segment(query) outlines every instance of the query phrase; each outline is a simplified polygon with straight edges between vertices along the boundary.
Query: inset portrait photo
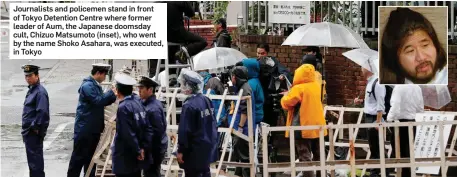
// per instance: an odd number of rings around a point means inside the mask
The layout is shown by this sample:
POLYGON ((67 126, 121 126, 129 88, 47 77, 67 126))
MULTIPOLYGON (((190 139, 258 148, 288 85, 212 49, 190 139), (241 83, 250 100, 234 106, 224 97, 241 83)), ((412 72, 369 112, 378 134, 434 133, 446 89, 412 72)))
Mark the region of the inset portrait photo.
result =
POLYGON ((439 85, 448 85, 448 45, 447 43, 448 11, 447 7, 431 6, 425 7, 403 6, 405 7, 379 6, 379 62, 380 84, 416 84, 439 85))

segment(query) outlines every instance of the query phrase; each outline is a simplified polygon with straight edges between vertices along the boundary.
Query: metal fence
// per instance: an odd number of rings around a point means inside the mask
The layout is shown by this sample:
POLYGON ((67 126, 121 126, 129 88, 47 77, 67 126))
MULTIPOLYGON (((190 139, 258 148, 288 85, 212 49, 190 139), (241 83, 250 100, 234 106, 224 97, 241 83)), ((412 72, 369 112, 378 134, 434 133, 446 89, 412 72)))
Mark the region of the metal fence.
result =
MULTIPOLYGON (((378 6, 448 6, 448 34, 451 41, 455 40, 456 30, 455 12, 456 12, 455 2, 451 1, 310 1, 310 23, 326 21, 341 24, 350 27, 364 37, 372 38, 377 37, 378 29, 378 6)), ((253 29, 257 33, 262 30, 268 31, 268 29, 273 29, 282 28, 290 32, 304 24, 276 23, 271 23, 268 18, 270 2, 266 1, 243 1, 242 13, 243 19, 242 25, 247 33, 253 29)))

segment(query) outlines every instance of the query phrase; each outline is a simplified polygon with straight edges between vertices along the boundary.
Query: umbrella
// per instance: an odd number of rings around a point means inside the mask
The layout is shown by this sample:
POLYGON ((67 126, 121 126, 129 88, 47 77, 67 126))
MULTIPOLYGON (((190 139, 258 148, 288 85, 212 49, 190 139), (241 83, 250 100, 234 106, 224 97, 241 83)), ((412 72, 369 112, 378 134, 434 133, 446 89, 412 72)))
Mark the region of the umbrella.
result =
POLYGON ((378 52, 374 50, 370 49, 354 49, 343 53, 344 56, 356 63, 362 67, 368 70, 374 74, 379 76, 379 65, 378 52))
POLYGON ((235 64, 243 59, 247 58, 244 54, 237 50, 231 48, 221 47, 215 47, 201 52, 194 56, 193 61, 194 66, 193 69, 197 71, 200 70, 206 70, 219 68, 223 68, 229 66, 235 65, 235 64))
POLYGON ((367 44, 364 41, 362 37, 351 29, 343 25, 326 22, 322 22, 320 23, 313 23, 302 26, 292 32, 282 44, 282 45, 301 46, 314 46, 331 47, 354 48, 369 48, 367 44))
POLYGON ((435 109, 439 109, 451 102, 451 98, 450 93, 447 86, 445 85, 420 85, 422 92, 424 103, 424 105, 435 109))

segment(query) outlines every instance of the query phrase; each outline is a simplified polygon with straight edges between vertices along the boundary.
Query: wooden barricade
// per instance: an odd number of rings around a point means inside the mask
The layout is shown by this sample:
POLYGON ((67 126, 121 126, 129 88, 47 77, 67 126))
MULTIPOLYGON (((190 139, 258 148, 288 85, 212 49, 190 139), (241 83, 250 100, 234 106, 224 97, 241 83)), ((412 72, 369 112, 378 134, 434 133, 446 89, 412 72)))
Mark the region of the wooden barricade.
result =
MULTIPOLYGON (((262 146, 263 162, 261 165, 263 168, 263 176, 269 176, 269 172, 291 172, 291 176, 295 177, 297 171, 321 171, 322 177, 327 176, 326 171, 332 171, 338 169, 350 169, 352 177, 356 176, 356 169, 377 168, 382 168, 381 176, 386 177, 385 168, 391 168, 412 167, 410 168, 429 166, 441 166, 441 175, 445 176, 449 166, 457 166, 457 153, 452 149, 456 146, 457 136, 457 130, 450 136, 451 144, 449 149, 444 146, 440 146, 441 150, 441 158, 414 158, 414 156, 407 158, 400 158, 396 152, 397 157, 386 158, 382 155, 379 160, 370 160, 369 157, 370 152, 368 144, 364 144, 356 143, 356 139, 359 128, 374 128, 379 126, 379 141, 380 147, 385 147, 391 152, 392 148, 385 143, 385 133, 387 127, 394 127, 397 139, 395 150, 399 151, 398 127, 408 127, 410 140, 409 145, 414 147, 413 127, 418 126, 431 125, 438 126, 442 133, 444 125, 448 125, 457 126, 457 121, 423 122, 403 122, 376 124, 361 124, 361 120, 363 112, 358 108, 333 107, 328 106, 323 110, 328 111, 339 111, 337 125, 331 124, 323 126, 300 126, 262 127, 262 139, 263 143, 267 143, 267 134, 273 131, 290 131, 290 162, 280 163, 272 163, 268 162, 268 147, 262 146), (320 161, 304 162, 295 162, 295 135, 292 131, 300 131, 302 130, 319 130, 320 135, 319 139, 320 155, 320 161), (335 146, 344 147, 349 147, 349 152, 346 160, 334 160, 333 154, 335 146), (343 124, 343 117, 344 111, 355 112, 359 112, 359 116, 356 124, 343 124), (367 150, 367 159, 355 159, 355 148, 363 148, 367 150), (342 137, 341 133, 343 129, 347 130, 349 134, 349 143, 337 143, 338 136, 342 137), (324 137, 324 130, 328 129, 329 142, 325 142, 324 137), (325 146, 329 146, 329 153, 325 154, 325 146), (329 156, 326 160, 325 155, 329 156), (445 152, 448 153, 446 157, 445 152)), ((449 114, 455 117, 457 113, 453 112, 440 112, 426 111, 426 113, 432 113, 449 114)), ((440 144, 445 143, 443 137, 440 133, 440 144)), ((410 154, 414 154, 414 148, 410 148, 410 154)), ((380 154, 384 153, 384 148, 380 148, 380 154)), ((401 171, 397 170, 397 177, 401 171)), ((330 174, 334 177, 335 173, 330 174)))
MULTIPOLYGON (((228 165, 232 166, 250 168, 251 176, 255 176, 254 147, 254 136, 252 114, 252 101, 250 97, 242 97, 242 89, 237 96, 227 95, 228 90, 225 90, 223 95, 214 95, 206 94, 211 99, 217 99, 222 101, 218 112, 216 116, 216 120, 219 120, 222 112, 223 101, 234 101, 236 102, 234 111, 233 115, 237 114, 241 99, 242 100, 246 100, 248 107, 248 115, 247 119, 248 127, 248 136, 244 135, 233 129, 235 119, 231 120, 229 128, 218 128, 218 132, 225 132, 229 139, 231 138, 233 134, 242 139, 248 141, 249 145, 249 153, 250 163, 244 163, 230 162, 224 161, 227 150, 228 144, 232 142, 224 141, 223 146, 222 154, 219 161, 217 163, 217 168, 211 168, 211 173, 215 173, 216 177, 218 177, 221 169, 222 165, 228 165)), ((185 98, 189 95, 178 94, 178 89, 174 89, 173 93, 161 93, 161 96, 172 99, 167 110, 167 120, 169 124, 167 128, 167 133, 172 141, 171 149, 168 150, 176 153, 177 147, 177 140, 178 142, 177 134, 178 126, 176 123, 176 109, 175 100, 178 98, 185 98), (172 120, 170 122, 170 115, 172 120)), ((174 161, 175 157, 171 155, 168 159, 166 165, 162 165, 162 169, 165 170, 165 177, 168 177, 172 171, 180 170, 179 165, 174 161)))
POLYGON ((118 105, 119 104, 115 103, 111 105, 106 107, 105 108, 105 125, 104 132, 102 133, 97 147, 87 171, 85 177, 89 177, 90 173, 89 173, 95 166, 96 170, 96 177, 110 176, 114 176, 111 170, 111 144, 114 139, 116 124, 115 122, 116 118, 116 114, 118 105))
MULTIPOLYGON (((251 176, 255 176, 254 150, 253 139, 254 136, 252 114, 252 101, 250 97, 242 97, 242 89, 237 96, 227 95, 228 90, 225 90, 223 95, 205 95, 212 99, 220 99, 222 102, 227 101, 235 101, 236 103, 234 113, 236 116, 241 100, 246 100, 248 107, 248 116, 247 120, 248 126, 248 136, 244 135, 233 129, 235 119, 231 120, 229 128, 219 128, 218 132, 225 132, 230 139, 233 134, 240 138, 249 142, 250 163, 223 162, 223 160, 227 151, 227 145, 232 142, 226 141, 224 142, 223 147, 222 156, 218 162, 218 169, 212 168, 210 171, 218 176, 222 165, 238 166, 242 167, 251 168, 251 176)), ((102 134, 98 145, 87 171, 88 172, 92 170, 92 168, 96 168, 96 177, 114 176, 111 170, 112 161, 111 160, 111 145, 114 139, 116 124, 115 122, 118 103, 115 103, 105 108, 105 128, 102 134)), ((177 148, 177 142, 178 138, 177 133, 178 127, 176 119, 176 109, 175 100, 178 98, 185 98, 189 95, 178 94, 178 89, 173 89, 172 93, 167 92, 165 93, 158 92, 156 97, 165 97, 166 99, 171 98, 166 110, 166 119, 168 123, 167 130, 167 134, 169 138, 169 145, 168 154, 165 159, 166 165, 162 164, 162 168, 165 172, 165 176, 168 177, 172 171, 180 170, 179 167, 175 161, 175 156, 170 153, 172 152, 176 152, 177 148)), ((222 103, 217 114, 217 120, 219 120, 221 114, 223 105, 222 103)), ((103 83, 104 90, 109 89, 111 83, 103 83)))

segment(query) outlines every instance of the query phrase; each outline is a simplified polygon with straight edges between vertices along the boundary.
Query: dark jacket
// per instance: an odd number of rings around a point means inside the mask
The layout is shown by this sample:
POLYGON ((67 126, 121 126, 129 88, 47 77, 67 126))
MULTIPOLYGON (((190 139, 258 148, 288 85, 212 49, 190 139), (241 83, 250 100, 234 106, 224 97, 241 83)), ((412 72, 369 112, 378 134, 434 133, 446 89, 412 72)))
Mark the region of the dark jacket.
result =
POLYGON ((218 47, 224 47, 231 48, 232 38, 229 32, 225 29, 224 29, 217 33, 213 41, 213 47, 217 46, 218 47))
POLYGON ((104 94, 101 87, 94 78, 90 76, 85 78, 78 91, 79 95, 79 100, 76 112, 76 117, 74 131, 76 133, 102 133, 104 129, 104 107, 110 105, 116 101, 116 97, 111 89, 104 94))
POLYGON ((22 130, 21 135, 25 135, 29 134, 31 130, 38 130, 40 137, 44 138, 46 134, 50 119, 49 110, 49 100, 47 90, 39 83, 33 86, 30 86, 25 99, 24 104, 22 116, 22 130))
POLYGON ((163 106, 163 104, 158 100, 157 100, 155 96, 151 96, 143 102, 144 107, 145 106, 149 122, 152 126, 153 131, 153 135, 151 147, 151 152, 159 154, 161 153, 165 153, 167 149, 168 141, 167 135, 166 133, 167 125, 165 113, 163 106))
MULTIPOLYGON (((229 113, 228 120, 229 125, 234 117, 235 119, 233 129, 238 130, 239 125, 241 118, 241 114, 248 114, 248 110, 247 101, 245 100, 241 100, 240 103, 239 108, 236 115, 234 115, 235 111, 236 102, 232 100, 232 102, 229 113)), ((242 96, 251 96, 251 100, 255 100, 255 96, 252 92, 252 90, 248 82, 240 82, 241 86, 238 87, 241 89, 237 89, 237 94, 242 88, 243 90, 242 96)), ((247 136, 248 136, 248 121, 246 121, 243 128, 243 134, 247 136)), ((252 110, 253 122, 255 124, 255 121, 256 116, 254 110, 252 110)), ((255 108, 255 101, 251 101, 252 105, 252 108, 255 108)), ((253 125, 254 131, 255 133, 255 125, 254 125, 253 125)))
POLYGON ((195 12, 192 6, 192 2, 188 1, 166 1, 167 5, 167 19, 168 33, 177 31, 184 30, 184 22, 183 13, 185 14, 184 15, 190 18, 194 16, 195 12))
POLYGON ((113 171, 116 175, 123 174, 130 174, 139 171, 143 162, 136 159, 140 155, 141 149, 147 149, 149 144, 151 144, 151 138, 148 134, 151 129, 150 124, 146 115, 146 111, 140 100, 131 95, 120 101, 116 116, 116 132, 112 148, 113 154, 112 159, 113 171))
POLYGON ((211 100, 202 94, 197 94, 191 96, 184 102, 181 115, 178 132, 178 153, 182 153, 184 164, 180 164, 180 168, 187 169, 203 170, 208 168, 210 164, 216 161, 218 156, 217 149, 217 131, 216 118, 214 114, 214 109, 211 103, 211 100))

